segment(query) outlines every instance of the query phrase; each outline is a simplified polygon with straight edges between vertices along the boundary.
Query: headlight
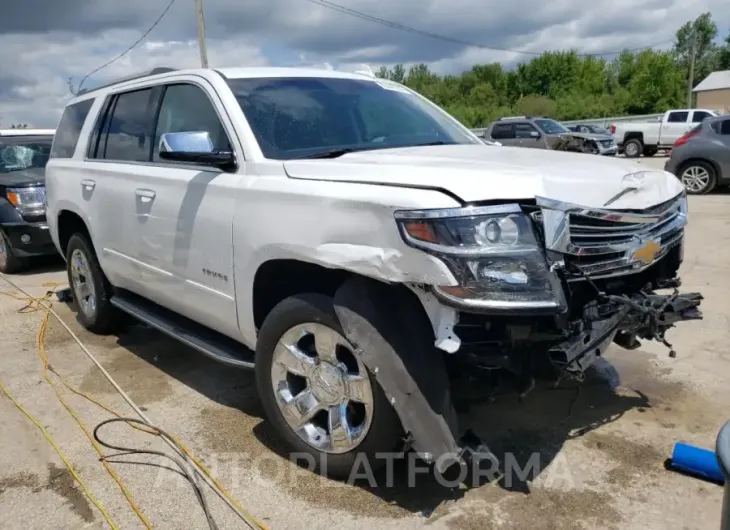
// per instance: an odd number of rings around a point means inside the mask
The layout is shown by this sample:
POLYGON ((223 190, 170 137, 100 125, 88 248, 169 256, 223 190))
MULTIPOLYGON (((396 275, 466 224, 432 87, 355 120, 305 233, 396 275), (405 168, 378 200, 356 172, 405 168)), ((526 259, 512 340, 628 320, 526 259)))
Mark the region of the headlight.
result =
POLYGON ((556 277, 548 268, 543 249, 536 238, 532 220, 523 212, 518 204, 481 207, 472 207, 443 210, 397 211, 395 215, 402 236, 406 243, 437 256, 447 264, 459 282, 459 286, 434 286, 437 295, 458 304, 498 309, 523 308, 557 308, 563 303, 562 290, 556 277))
POLYGON ((45 187, 41 186, 37 187, 17 188, 8 188, 6 192, 6 196, 9 202, 23 215, 41 214, 45 211, 46 205, 46 200, 45 187))

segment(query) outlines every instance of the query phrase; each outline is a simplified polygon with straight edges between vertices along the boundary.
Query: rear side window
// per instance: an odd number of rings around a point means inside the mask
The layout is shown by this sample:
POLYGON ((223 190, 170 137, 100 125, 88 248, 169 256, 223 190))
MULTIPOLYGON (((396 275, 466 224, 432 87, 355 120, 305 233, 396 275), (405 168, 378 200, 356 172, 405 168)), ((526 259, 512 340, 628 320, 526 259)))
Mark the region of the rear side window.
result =
POLYGON ((730 119, 726 119, 721 122, 715 124, 719 127, 719 134, 724 135, 730 135, 730 119))
POLYGON ((95 99, 91 98, 73 104, 66 107, 63 113, 57 128, 50 153, 50 158, 72 158, 78 142, 82 128, 95 99))
POLYGON ((491 134, 492 139, 498 140, 499 139, 510 139, 514 138, 514 130, 512 124, 495 124, 492 129, 491 134))
POLYGON ((151 160, 154 119, 161 90, 160 86, 118 94, 108 114, 101 130, 101 135, 96 155, 98 159, 146 162, 151 160))
POLYGON ((678 111, 676 112, 671 112, 668 117, 666 122, 675 123, 686 123, 690 112, 684 111, 678 111))

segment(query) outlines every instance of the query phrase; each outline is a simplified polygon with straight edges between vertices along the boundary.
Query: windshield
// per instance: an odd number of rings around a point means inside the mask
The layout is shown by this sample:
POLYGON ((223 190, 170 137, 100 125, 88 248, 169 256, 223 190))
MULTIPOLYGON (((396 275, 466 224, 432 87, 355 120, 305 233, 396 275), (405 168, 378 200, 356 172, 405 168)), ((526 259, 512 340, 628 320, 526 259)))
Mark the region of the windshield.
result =
POLYGON ((480 144, 469 131, 437 107, 399 85, 388 81, 341 78, 247 78, 228 80, 229 84, 250 125, 263 153, 267 158, 285 160, 338 151, 342 152, 440 144, 480 144))
POLYGON ((0 174, 33 168, 44 168, 48 161, 52 140, 52 137, 45 138, 15 137, 2 137, 0 140, 0 174))
POLYGON ((566 127, 552 119, 536 119, 535 123, 544 133, 549 134, 558 134, 562 133, 571 132, 566 127))

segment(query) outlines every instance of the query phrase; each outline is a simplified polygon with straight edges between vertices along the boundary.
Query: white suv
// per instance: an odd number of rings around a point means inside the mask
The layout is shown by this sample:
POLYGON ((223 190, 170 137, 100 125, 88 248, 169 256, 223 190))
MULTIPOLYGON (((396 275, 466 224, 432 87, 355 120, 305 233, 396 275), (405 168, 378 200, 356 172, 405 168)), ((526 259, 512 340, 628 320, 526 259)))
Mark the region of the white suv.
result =
POLYGON ((259 394, 268 418, 293 452, 308 452, 334 476, 347 476, 359 452, 369 456, 409 447, 443 469, 454 455, 463 454, 479 440, 458 425, 454 407, 455 393, 467 386, 453 380, 490 382, 499 369, 517 375, 521 391, 532 386, 533 377, 579 377, 613 341, 629 349, 638 346, 637 338, 664 340, 664 331, 678 321, 699 318, 700 295, 658 295, 653 290, 677 285, 687 207, 682 186, 673 175, 622 161, 577 154, 486 145, 444 111, 403 85, 366 75, 304 69, 231 68, 155 71, 80 94, 64 109, 47 169, 48 221, 54 242, 67 261, 69 280, 83 326, 97 333, 113 331, 119 309, 222 362, 255 369, 259 394))

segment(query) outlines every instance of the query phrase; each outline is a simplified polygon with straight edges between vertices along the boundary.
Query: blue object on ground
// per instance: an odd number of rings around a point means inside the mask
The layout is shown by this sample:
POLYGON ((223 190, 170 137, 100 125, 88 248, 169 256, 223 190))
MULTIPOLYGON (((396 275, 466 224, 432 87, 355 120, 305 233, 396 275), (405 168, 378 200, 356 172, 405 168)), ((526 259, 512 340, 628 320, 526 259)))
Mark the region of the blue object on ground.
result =
POLYGON ((724 473, 726 482, 725 481, 723 500, 721 522, 720 530, 730 530, 730 421, 728 421, 721 430, 716 441, 716 450, 717 460, 721 470, 724 473))
POLYGON ((719 465, 715 452, 680 442, 677 442, 674 448, 671 461, 671 466, 673 469, 697 476, 716 482, 723 483, 725 478, 719 465))

